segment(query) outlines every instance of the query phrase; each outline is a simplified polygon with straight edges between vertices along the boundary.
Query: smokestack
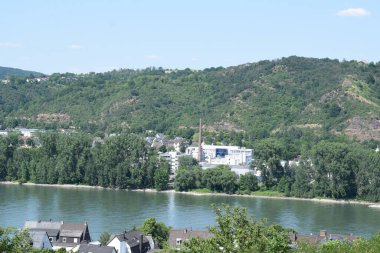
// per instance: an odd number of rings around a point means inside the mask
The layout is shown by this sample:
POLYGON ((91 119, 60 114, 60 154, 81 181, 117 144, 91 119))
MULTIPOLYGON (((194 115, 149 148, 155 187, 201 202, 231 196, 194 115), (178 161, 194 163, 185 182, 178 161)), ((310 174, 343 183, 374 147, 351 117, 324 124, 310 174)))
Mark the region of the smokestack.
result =
POLYGON ((201 162, 202 160, 202 122, 200 117, 199 132, 198 148, 198 161, 201 162))

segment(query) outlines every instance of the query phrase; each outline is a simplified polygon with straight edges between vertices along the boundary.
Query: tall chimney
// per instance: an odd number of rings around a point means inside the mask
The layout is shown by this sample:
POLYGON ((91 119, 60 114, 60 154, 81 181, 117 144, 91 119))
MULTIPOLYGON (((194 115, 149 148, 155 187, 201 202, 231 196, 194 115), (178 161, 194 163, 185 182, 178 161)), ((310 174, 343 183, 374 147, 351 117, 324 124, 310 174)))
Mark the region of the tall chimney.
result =
POLYGON ((201 162, 202 160, 202 122, 200 117, 199 132, 198 148, 198 161, 201 162))

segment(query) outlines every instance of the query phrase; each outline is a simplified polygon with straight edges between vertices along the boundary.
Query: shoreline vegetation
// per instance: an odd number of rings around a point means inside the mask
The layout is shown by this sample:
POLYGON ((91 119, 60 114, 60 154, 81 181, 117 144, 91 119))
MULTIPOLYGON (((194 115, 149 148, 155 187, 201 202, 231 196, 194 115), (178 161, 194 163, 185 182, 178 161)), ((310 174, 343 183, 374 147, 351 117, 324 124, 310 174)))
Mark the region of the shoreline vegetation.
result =
POLYGON ((272 199, 289 200, 306 201, 323 203, 340 204, 345 204, 366 205, 371 208, 380 208, 380 203, 367 201, 355 200, 341 200, 325 198, 301 198, 297 197, 277 196, 272 193, 274 192, 256 191, 251 194, 231 194, 215 192, 207 191, 202 191, 202 189, 195 190, 191 191, 177 191, 173 189, 170 190, 158 191, 155 189, 148 188, 144 189, 125 189, 96 186, 85 185, 79 184, 42 184, 34 183, 30 182, 22 183, 15 181, 0 181, 0 184, 5 185, 14 185, 46 187, 64 188, 71 189, 88 189, 111 190, 119 190, 137 192, 168 193, 183 194, 197 196, 223 196, 234 197, 257 198, 272 199))

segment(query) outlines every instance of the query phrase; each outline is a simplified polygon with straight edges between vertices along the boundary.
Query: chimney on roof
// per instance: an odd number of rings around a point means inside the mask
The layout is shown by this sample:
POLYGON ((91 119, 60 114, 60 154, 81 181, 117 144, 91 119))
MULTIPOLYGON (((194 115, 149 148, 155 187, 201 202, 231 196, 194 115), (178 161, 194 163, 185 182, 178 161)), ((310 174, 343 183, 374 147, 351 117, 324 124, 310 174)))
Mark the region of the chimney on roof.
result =
POLYGON ((139 248, 139 252, 142 253, 142 252, 143 248, 142 250, 143 244, 143 234, 140 234, 139 248))
POLYGON ((84 224, 86 226, 88 226, 88 224, 86 220, 84 224))
POLYGON ((326 237, 327 233, 326 230, 320 230, 320 237, 326 237))
POLYGON ((188 233, 187 232, 187 228, 184 229, 184 234, 188 233))

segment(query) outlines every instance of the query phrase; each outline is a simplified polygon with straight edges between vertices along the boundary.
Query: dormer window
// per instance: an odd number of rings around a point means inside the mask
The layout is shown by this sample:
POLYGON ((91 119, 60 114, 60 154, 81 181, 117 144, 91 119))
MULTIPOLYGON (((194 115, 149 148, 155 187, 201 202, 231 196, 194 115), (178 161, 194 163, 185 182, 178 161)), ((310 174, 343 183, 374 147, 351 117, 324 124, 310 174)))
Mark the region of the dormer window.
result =
POLYGON ((176 245, 179 246, 181 245, 182 241, 182 239, 181 238, 177 238, 176 241, 176 245))

